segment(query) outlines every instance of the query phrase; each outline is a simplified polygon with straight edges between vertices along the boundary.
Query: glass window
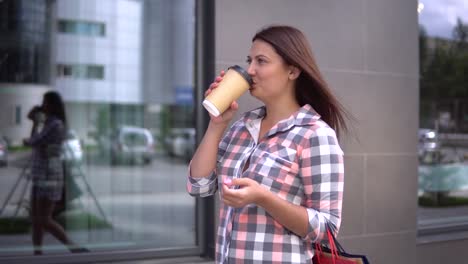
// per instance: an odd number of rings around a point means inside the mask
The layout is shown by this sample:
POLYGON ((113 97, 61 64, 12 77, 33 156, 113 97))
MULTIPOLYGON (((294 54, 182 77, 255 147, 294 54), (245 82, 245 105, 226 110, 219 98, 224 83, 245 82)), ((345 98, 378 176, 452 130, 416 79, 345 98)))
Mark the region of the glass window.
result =
POLYGON ((16 106, 15 109, 15 123, 16 125, 20 125, 21 124, 22 116, 21 110, 21 106, 16 106))
MULTIPOLYGON (((28 57, 29 53, 16 49, 2 51, 0 55, 0 105, 12 106, 7 114, 1 116, 9 119, 0 128, 0 138, 8 138, 8 153, 6 165, 0 167, 0 258, 21 256, 34 258, 33 252, 48 255, 90 251, 97 254, 125 250, 154 250, 166 255, 182 255, 188 252, 198 253, 195 200, 185 192, 188 160, 195 150, 194 105, 195 61, 195 0, 132 1, 120 0, 106 1, 107 12, 99 12, 103 4, 99 1, 74 0, 70 1, 21 1, 26 5, 41 2, 51 5, 46 8, 35 9, 37 21, 46 21, 45 25, 55 25, 57 29, 30 27, 28 32, 42 37, 53 43, 43 42, 39 54, 49 56, 43 61, 28 57), (35 114, 28 116, 32 107, 42 105, 44 93, 54 90, 63 100, 67 126, 65 139, 58 137, 51 151, 43 152, 38 146, 51 145, 50 141, 35 145, 23 145, 23 139, 31 136, 32 119, 38 126, 38 131, 49 124, 43 109, 39 108, 35 114), (40 235, 38 216, 47 213, 59 227, 55 233, 72 241, 73 246, 63 244, 49 232, 40 235), (82 41, 82 35, 103 36, 107 33, 112 34, 112 45, 94 45, 93 41, 82 41), (40 71, 42 79, 26 79, 27 71, 20 68, 40 71), (36 163, 45 155, 51 155, 57 163, 36 163), (45 175, 54 177, 52 182, 45 175)), ((6 47, 35 47, 30 39, 12 38, 6 47)), ((62 109, 54 98, 49 106, 56 110, 55 119, 62 119, 62 109)), ((25 21, 17 20, 23 29, 25 21)))
POLYGON ((46 1, 2 1, 0 4, 0 41, 1 45, 0 56, 0 81, 15 83, 21 82, 42 83, 47 82, 48 77, 45 70, 41 66, 46 65, 48 50, 46 44, 49 41, 44 33, 47 25, 46 18, 42 15, 46 12, 44 8, 46 1))
POLYGON ((104 23, 94 22, 76 21, 70 20, 59 20, 58 23, 58 31, 61 33, 67 33, 80 35, 95 36, 105 36, 105 25, 104 23))
POLYGON ((74 25, 75 27, 75 24, 68 21, 60 21, 59 20, 58 25, 59 32, 65 33, 69 33, 74 32, 76 31, 74 25))
POLYGON ((97 30, 93 33, 96 35, 105 36, 106 32, 105 24, 101 24, 95 29, 97 30))
POLYGON ((463 1, 431 1, 420 3, 418 8, 420 28, 419 43, 420 51, 420 126, 418 134, 419 176, 419 188, 418 197, 419 205, 418 220, 421 230, 429 232, 438 232, 455 228, 464 229, 468 228, 468 160, 468 80, 467 76, 468 68, 468 17, 463 7, 463 1))
POLYGON ((75 33, 85 35, 90 35, 89 33, 90 25, 88 23, 82 22, 74 22, 76 26, 75 32, 72 33, 75 33))
POLYGON ((144 134, 133 133, 129 133, 124 135, 123 144, 129 146, 144 146, 148 144, 148 139, 146 135, 144 134))
POLYGON ((70 65, 61 64, 57 65, 57 77, 71 77, 79 79, 104 79, 104 66, 94 65, 79 65, 81 64, 74 65, 70 65))
POLYGON ((72 71, 72 66, 66 65, 62 65, 63 71, 63 76, 71 76, 69 77, 73 76, 72 71))
POLYGON ((89 65, 87 68, 87 78, 90 79, 104 79, 104 68, 103 66, 89 65))
POLYGON ((72 75, 74 78, 83 79, 87 78, 87 66, 85 65, 71 65, 72 75))

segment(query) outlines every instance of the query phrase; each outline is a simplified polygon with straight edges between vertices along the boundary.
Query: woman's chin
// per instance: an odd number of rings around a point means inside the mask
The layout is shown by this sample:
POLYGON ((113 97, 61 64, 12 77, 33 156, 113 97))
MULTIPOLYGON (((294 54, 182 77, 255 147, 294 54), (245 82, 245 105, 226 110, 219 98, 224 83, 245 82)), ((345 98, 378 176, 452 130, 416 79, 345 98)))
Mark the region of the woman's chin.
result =
POLYGON ((257 99, 258 100, 262 101, 258 94, 255 90, 249 90, 251 96, 257 99))

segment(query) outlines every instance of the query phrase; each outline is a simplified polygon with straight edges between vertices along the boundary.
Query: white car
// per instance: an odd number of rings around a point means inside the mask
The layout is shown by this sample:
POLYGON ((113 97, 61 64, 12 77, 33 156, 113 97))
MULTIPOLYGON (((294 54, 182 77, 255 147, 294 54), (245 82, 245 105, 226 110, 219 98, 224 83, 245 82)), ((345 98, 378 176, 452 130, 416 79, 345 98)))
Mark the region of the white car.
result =
POLYGON ((81 143, 75 132, 76 131, 70 130, 67 133, 66 138, 62 146, 63 150, 63 152, 62 159, 67 162, 71 163, 78 164, 82 163, 83 159, 83 152, 82 148, 81 143))
POLYGON ((122 126, 109 135, 101 137, 99 141, 101 153, 104 155, 110 155, 111 161, 113 164, 120 163, 124 163, 128 161, 133 162, 140 159, 146 164, 151 163, 154 157, 155 151, 154 139, 153 136, 149 130, 144 128, 131 126, 122 126))
POLYGON ((183 158, 189 160, 193 156, 195 149, 195 140, 196 132, 194 128, 173 128, 168 136, 167 136, 165 141, 167 150, 169 155, 183 158))
POLYGON ((8 145, 6 140, 0 135, 0 167, 4 167, 8 165, 8 145))
POLYGON ((441 151, 439 139, 437 132, 435 130, 424 128, 420 128, 418 131, 418 151, 419 161, 424 164, 429 164, 436 163, 440 162, 441 156, 441 151))

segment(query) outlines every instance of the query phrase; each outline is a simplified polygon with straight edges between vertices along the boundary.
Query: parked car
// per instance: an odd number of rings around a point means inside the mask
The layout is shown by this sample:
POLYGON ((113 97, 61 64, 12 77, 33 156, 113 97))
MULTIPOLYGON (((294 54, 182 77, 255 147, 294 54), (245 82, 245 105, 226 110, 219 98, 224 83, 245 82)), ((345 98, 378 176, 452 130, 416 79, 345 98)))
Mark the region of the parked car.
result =
POLYGON ((428 164, 439 163, 441 159, 441 150, 440 146, 439 137, 435 130, 424 128, 418 129, 418 151, 419 161, 424 164, 428 164))
POLYGON ((154 147, 154 139, 150 131, 144 128, 131 126, 123 126, 114 131, 109 135, 100 137, 99 142, 100 150, 103 155, 109 155, 112 164, 127 162, 136 162, 137 160, 141 160, 146 164, 151 163, 154 157, 155 150, 154 147))
POLYGON ((69 130, 67 133, 66 138, 63 144, 63 157, 62 155, 63 160, 69 163, 77 164, 81 164, 83 160, 83 150, 81 144, 81 143, 74 130, 69 130))
POLYGON ((189 160, 193 156, 195 149, 195 139, 196 133, 194 128, 173 128, 170 132, 168 136, 166 137, 165 142, 166 148, 169 155, 182 158, 189 160))
POLYGON ((8 144, 4 137, 0 135, 0 167, 6 167, 8 164, 8 144))

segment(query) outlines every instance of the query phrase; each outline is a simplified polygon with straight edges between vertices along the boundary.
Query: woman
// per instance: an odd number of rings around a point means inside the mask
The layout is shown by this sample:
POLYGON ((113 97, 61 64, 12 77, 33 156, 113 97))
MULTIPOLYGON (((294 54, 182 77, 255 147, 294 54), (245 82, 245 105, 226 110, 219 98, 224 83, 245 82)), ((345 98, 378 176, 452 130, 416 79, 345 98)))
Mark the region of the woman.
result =
MULTIPOLYGON (((247 61, 249 65, 247 71, 254 81, 249 93, 265 104, 261 107, 246 113, 224 133, 238 106, 236 102, 232 103, 230 109, 218 117, 212 116, 206 132, 190 164, 187 188, 190 194, 197 196, 209 196, 220 190, 221 204, 216 253, 217 263, 311 263, 314 252, 313 243, 323 240, 327 221, 336 233, 340 227, 344 177, 343 156, 335 131, 346 130, 345 118, 346 112, 330 91, 315 62, 305 36, 297 29, 287 26, 271 26, 257 33, 253 38, 247 61)), ((207 95, 222 81, 224 71, 206 91, 207 95)))
POLYGON ((32 232, 32 237, 35 255, 42 255, 42 245, 44 230, 49 232, 68 247, 71 252, 86 252, 89 250, 78 247, 69 239, 64 230, 52 217, 56 203, 61 200, 64 184, 64 176, 61 158, 62 144, 65 138, 67 128, 67 124, 63 100, 57 92, 51 91, 44 94, 42 106, 32 108, 27 117, 33 121, 33 125, 30 138, 24 140, 25 145, 33 147, 33 154, 31 171, 32 177, 31 204, 32 232), (39 132, 39 127, 42 113, 46 117, 42 128, 39 132))

